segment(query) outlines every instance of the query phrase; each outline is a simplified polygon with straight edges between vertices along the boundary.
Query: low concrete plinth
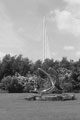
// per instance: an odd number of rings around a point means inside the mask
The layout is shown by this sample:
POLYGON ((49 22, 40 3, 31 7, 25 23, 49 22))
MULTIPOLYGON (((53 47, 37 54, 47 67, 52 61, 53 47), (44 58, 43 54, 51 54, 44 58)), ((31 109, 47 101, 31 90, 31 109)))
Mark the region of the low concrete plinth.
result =
POLYGON ((42 95, 44 96, 36 95, 31 95, 30 97, 26 98, 25 99, 29 101, 60 101, 71 100, 75 100, 76 99, 74 94, 58 94, 54 95, 55 94, 51 95, 42 95))

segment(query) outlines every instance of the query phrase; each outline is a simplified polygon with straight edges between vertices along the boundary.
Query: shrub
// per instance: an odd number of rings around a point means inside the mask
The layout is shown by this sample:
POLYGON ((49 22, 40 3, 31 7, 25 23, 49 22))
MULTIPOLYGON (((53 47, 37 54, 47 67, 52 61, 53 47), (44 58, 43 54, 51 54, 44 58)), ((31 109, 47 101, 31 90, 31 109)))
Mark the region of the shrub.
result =
POLYGON ((4 77, 2 80, 0 85, 1 89, 6 90, 8 90, 9 85, 10 87, 11 81, 11 76, 6 76, 8 77, 4 77))
POLYGON ((1 84, 1 88, 5 90, 8 90, 9 93, 22 93, 24 88, 23 80, 22 79, 21 80, 19 76, 19 78, 16 76, 11 76, 13 77, 9 76, 6 76, 8 77, 4 77, 2 80, 1 84))

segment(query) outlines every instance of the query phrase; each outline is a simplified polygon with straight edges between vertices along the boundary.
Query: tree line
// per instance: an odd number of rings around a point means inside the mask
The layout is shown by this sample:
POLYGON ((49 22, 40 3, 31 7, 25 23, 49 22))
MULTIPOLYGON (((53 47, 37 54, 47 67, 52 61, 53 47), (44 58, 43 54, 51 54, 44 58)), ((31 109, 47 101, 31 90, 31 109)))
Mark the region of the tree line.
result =
MULTIPOLYGON (((40 60, 38 60, 34 62, 27 57, 25 58, 21 55, 16 56, 11 56, 8 54, 4 56, 4 57, 0 62, 0 88, 6 90, 8 90, 8 92, 31 92, 35 89, 39 90, 45 88, 46 86, 46 88, 50 86, 49 80, 43 74, 39 73, 38 68, 41 68, 47 72, 51 76, 55 83, 56 79, 56 72, 55 74, 54 69, 57 73, 57 77, 58 77, 60 82, 60 86, 62 87, 64 92, 79 92, 80 90, 80 59, 77 61, 69 60, 68 61, 66 57, 64 57, 59 61, 60 60, 48 59, 48 58, 44 60, 44 62, 40 60)), ((57 88, 55 88, 54 92, 58 92, 57 88)))

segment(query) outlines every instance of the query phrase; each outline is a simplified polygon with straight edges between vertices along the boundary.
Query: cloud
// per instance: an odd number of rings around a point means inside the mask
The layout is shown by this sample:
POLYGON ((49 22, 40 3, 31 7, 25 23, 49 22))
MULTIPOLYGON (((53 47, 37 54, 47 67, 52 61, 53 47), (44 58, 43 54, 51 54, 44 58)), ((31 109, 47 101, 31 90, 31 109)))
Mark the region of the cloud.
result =
POLYGON ((64 0, 64 1, 69 3, 70 4, 80 4, 80 0, 64 0))
POLYGON ((79 5, 80 1, 78 0, 65 0, 67 3, 66 7, 62 10, 57 9, 57 10, 54 11, 55 15, 55 20, 57 24, 57 28, 61 31, 73 34, 73 35, 78 36, 80 35, 80 3, 79 5))
POLYGON ((64 50, 70 51, 71 49, 71 51, 75 49, 74 46, 64 46, 64 50))
POLYGON ((72 13, 66 10, 61 11, 57 10, 55 11, 56 17, 57 26, 59 30, 63 30, 64 32, 64 30, 68 32, 69 33, 71 33, 75 35, 75 36, 79 36, 80 34, 80 19, 76 18, 72 13))
POLYGON ((52 56, 56 56, 58 54, 56 52, 52 52, 52 56))
POLYGON ((77 57, 80 57, 80 51, 77 51, 76 54, 77 57))
POLYGON ((15 31, 13 22, 12 22, 11 18, 7 15, 5 6, 3 6, 5 5, 0 2, 0 45, 1 47, 9 49, 10 48, 11 49, 12 48, 13 49, 18 48, 23 45, 23 43, 19 38, 15 31))
POLYGON ((68 26, 69 22, 70 14, 69 12, 65 10, 63 11, 55 10, 56 18, 57 26, 60 30, 64 29, 68 29, 69 28, 69 24, 68 26))

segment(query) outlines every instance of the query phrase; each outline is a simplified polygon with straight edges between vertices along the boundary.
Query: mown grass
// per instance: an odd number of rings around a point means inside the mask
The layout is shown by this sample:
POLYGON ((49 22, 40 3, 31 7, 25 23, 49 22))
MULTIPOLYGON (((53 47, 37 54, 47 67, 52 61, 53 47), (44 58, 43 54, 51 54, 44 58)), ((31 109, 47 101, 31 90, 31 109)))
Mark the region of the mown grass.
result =
POLYGON ((25 98, 30 94, 14 94, 2 93, 4 94, 0 94, 0 120, 80 120, 80 95, 78 94, 76 94, 76 96, 77 100, 71 101, 54 101, 56 102, 52 101, 27 101, 23 98, 25 98))

